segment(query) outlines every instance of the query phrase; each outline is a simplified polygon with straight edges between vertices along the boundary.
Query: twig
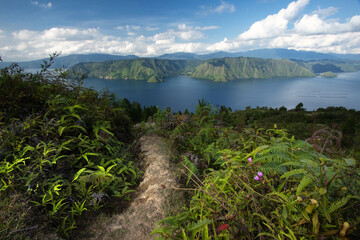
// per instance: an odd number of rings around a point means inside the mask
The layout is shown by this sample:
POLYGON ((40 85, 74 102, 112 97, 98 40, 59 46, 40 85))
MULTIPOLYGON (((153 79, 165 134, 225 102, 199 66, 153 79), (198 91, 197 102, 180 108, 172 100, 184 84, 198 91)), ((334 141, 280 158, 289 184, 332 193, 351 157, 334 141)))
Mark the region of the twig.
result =
POLYGON ((9 233, 9 235, 17 232, 25 231, 35 229, 39 226, 37 225, 30 227, 16 230, 9 233))

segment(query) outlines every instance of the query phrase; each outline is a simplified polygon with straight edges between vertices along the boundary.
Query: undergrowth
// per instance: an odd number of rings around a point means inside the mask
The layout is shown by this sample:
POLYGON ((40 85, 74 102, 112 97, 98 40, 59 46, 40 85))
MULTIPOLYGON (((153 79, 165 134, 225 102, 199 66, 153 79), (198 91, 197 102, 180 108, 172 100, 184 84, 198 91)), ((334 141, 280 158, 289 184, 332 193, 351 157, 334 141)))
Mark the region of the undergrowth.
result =
MULTIPOLYGON (((182 212, 174 216, 169 216, 158 223, 152 234, 159 239, 342 239, 348 238, 357 239, 359 235, 360 178, 359 163, 350 155, 340 149, 342 134, 339 130, 328 128, 313 132, 312 136, 306 141, 290 137, 286 130, 274 126, 268 129, 246 125, 240 115, 223 108, 219 111, 205 101, 199 101, 195 114, 174 114, 169 111, 162 111, 155 116, 156 130, 168 136, 181 154, 180 163, 183 169, 185 190, 194 192, 182 212)), ((317 125, 313 123, 315 130, 317 125)))
MULTIPOLYGON (((77 227, 77 221, 85 212, 96 211, 100 209, 114 198, 128 200, 129 194, 137 183, 141 173, 134 163, 129 148, 133 138, 132 125, 147 115, 137 104, 131 104, 126 100, 121 100, 106 91, 100 92, 82 87, 83 75, 70 80, 65 70, 48 70, 57 54, 53 54, 42 66, 42 70, 36 73, 27 73, 16 64, 1 70, 0 81, 0 239, 27 239, 55 237, 74 238, 74 231, 77 227)), ((149 108, 146 113, 151 115, 154 109, 149 108)))

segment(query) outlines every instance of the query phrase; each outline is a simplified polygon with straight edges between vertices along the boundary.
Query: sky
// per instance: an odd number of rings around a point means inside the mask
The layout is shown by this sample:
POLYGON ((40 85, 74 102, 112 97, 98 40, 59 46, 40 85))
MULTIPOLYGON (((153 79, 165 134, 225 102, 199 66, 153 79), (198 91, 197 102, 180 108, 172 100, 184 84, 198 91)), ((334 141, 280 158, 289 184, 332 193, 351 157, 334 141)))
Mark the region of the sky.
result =
POLYGON ((282 48, 329 53, 339 53, 360 54, 360 0, 194 0, 53 0, 0 0, 0 57, 5 61, 23 61, 43 58, 55 52, 61 52, 62 56, 73 54, 104 53, 119 55, 136 55, 144 57, 158 56, 166 53, 185 52, 204 54, 219 51, 235 52, 266 48, 282 48))

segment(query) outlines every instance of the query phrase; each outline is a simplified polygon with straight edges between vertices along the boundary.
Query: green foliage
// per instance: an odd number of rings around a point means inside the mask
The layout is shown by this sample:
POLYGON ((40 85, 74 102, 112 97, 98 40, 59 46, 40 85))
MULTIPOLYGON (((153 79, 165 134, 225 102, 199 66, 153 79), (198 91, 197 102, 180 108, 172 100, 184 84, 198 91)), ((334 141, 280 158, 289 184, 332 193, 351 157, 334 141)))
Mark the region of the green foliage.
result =
MULTIPOLYGON (((196 108, 196 112, 190 115, 180 114, 175 116, 168 112, 162 120, 162 124, 157 124, 170 138, 182 156, 181 160, 185 173, 184 184, 189 185, 191 189, 196 189, 183 213, 176 216, 171 216, 161 221, 153 233, 163 239, 255 239, 259 238, 290 239, 339 239, 343 236, 350 236, 360 226, 357 220, 360 191, 358 187, 360 183, 359 167, 356 159, 341 156, 339 148, 329 152, 331 157, 326 156, 326 151, 322 151, 324 142, 313 133, 315 139, 321 147, 293 137, 289 138, 286 130, 276 127, 267 130, 259 127, 249 128, 242 128, 232 122, 222 122, 223 111, 214 110, 207 102, 202 99, 196 108), (188 226, 202 223, 209 222, 201 227, 202 231, 197 232, 193 238, 188 226), (343 225, 349 224, 350 228, 343 233, 343 225), (222 228, 228 224, 229 228, 222 228)), ((241 113, 232 113, 233 119, 242 119, 235 115, 241 113)), ((326 130, 335 136, 338 131, 326 130)), ((304 110, 296 113, 304 115, 304 110)))
POLYGON ((52 72, 46 71, 56 57, 56 53, 49 61, 44 63, 40 72, 34 74, 25 72, 16 65, 1 70, 0 81, 0 201, 2 202, 0 211, 1 225, 0 238, 34 238, 38 229, 48 229, 46 231, 56 230, 61 236, 71 238, 72 230, 76 228, 78 219, 86 212, 100 209, 114 197, 126 200, 140 176, 139 171, 134 165, 128 150, 128 143, 132 138, 131 128, 132 122, 127 111, 132 108, 121 108, 123 102, 107 92, 98 93, 93 90, 82 88, 82 79, 70 81, 65 72, 59 71, 52 72), (6 204, 15 206, 12 211, 23 211, 23 215, 12 213, 6 204))
POLYGON ((146 80, 149 82, 158 82, 168 77, 183 75, 189 75, 194 78, 202 78, 217 81, 227 81, 236 79, 251 78, 295 77, 315 76, 312 72, 298 64, 289 60, 276 60, 252 58, 243 58, 231 58, 213 59, 204 61, 196 60, 177 60, 155 59, 137 59, 127 60, 109 61, 101 63, 82 63, 75 65, 72 69, 77 72, 81 72, 90 77, 100 78, 115 79, 146 80))
POLYGON ((211 80, 224 82, 236 79, 253 78, 262 78, 285 77, 302 77, 315 76, 312 72, 294 62, 287 60, 276 60, 252 58, 239 57, 241 58, 234 58, 212 59, 198 66, 191 77, 196 78, 211 79, 211 80))
POLYGON ((176 60, 156 59, 141 58, 137 59, 127 60, 109 61, 101 63, 82 63, 75 65, 72 69, 76 72, 83 72, 89 77, 101 78, 118 79, 143 80, 147 80, 149 82, 157 82, 167 77, 182 75, 192 71, 194 67, 198 65, 198 61, 192 60, 176 60))

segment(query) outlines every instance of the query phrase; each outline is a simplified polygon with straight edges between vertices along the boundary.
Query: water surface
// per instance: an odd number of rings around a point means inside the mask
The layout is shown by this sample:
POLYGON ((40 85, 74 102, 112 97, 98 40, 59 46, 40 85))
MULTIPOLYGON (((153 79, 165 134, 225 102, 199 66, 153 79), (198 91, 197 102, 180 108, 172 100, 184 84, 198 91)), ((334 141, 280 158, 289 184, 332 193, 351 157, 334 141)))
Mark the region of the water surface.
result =
POLYGON ((136 101, 145 106, 156 105, 163 109, 169 107, 174 111, 184 111, 186 108, 192 112, 200 99, 205 99, 214 106, 220 105, 224 105, 233 109, 244 109, 248 106, 255 107, 259 106, 276 107, 284 106, 289 109, 294 108, 298 103, 302 102, 307 110, 313 110, 321 107, 325 108, 329 106, 343 106, 349 109, 353 109, 360 110, 360 72, 353 73, 339 73, 337 78, 314 77, 310 78, 285 78, 263 79, 244 79, 231 81, 226 83, 214 82, 209 80, 195 79, 185 76, 169 78, 160 83, 147 83, 146 81, 132 80, 115 80, 97 79, 91 78, 85 79, 85 87, 92 87, 97 90, 101 90, 106 88, 121 98, 126 98, 132 101, 136 101))

